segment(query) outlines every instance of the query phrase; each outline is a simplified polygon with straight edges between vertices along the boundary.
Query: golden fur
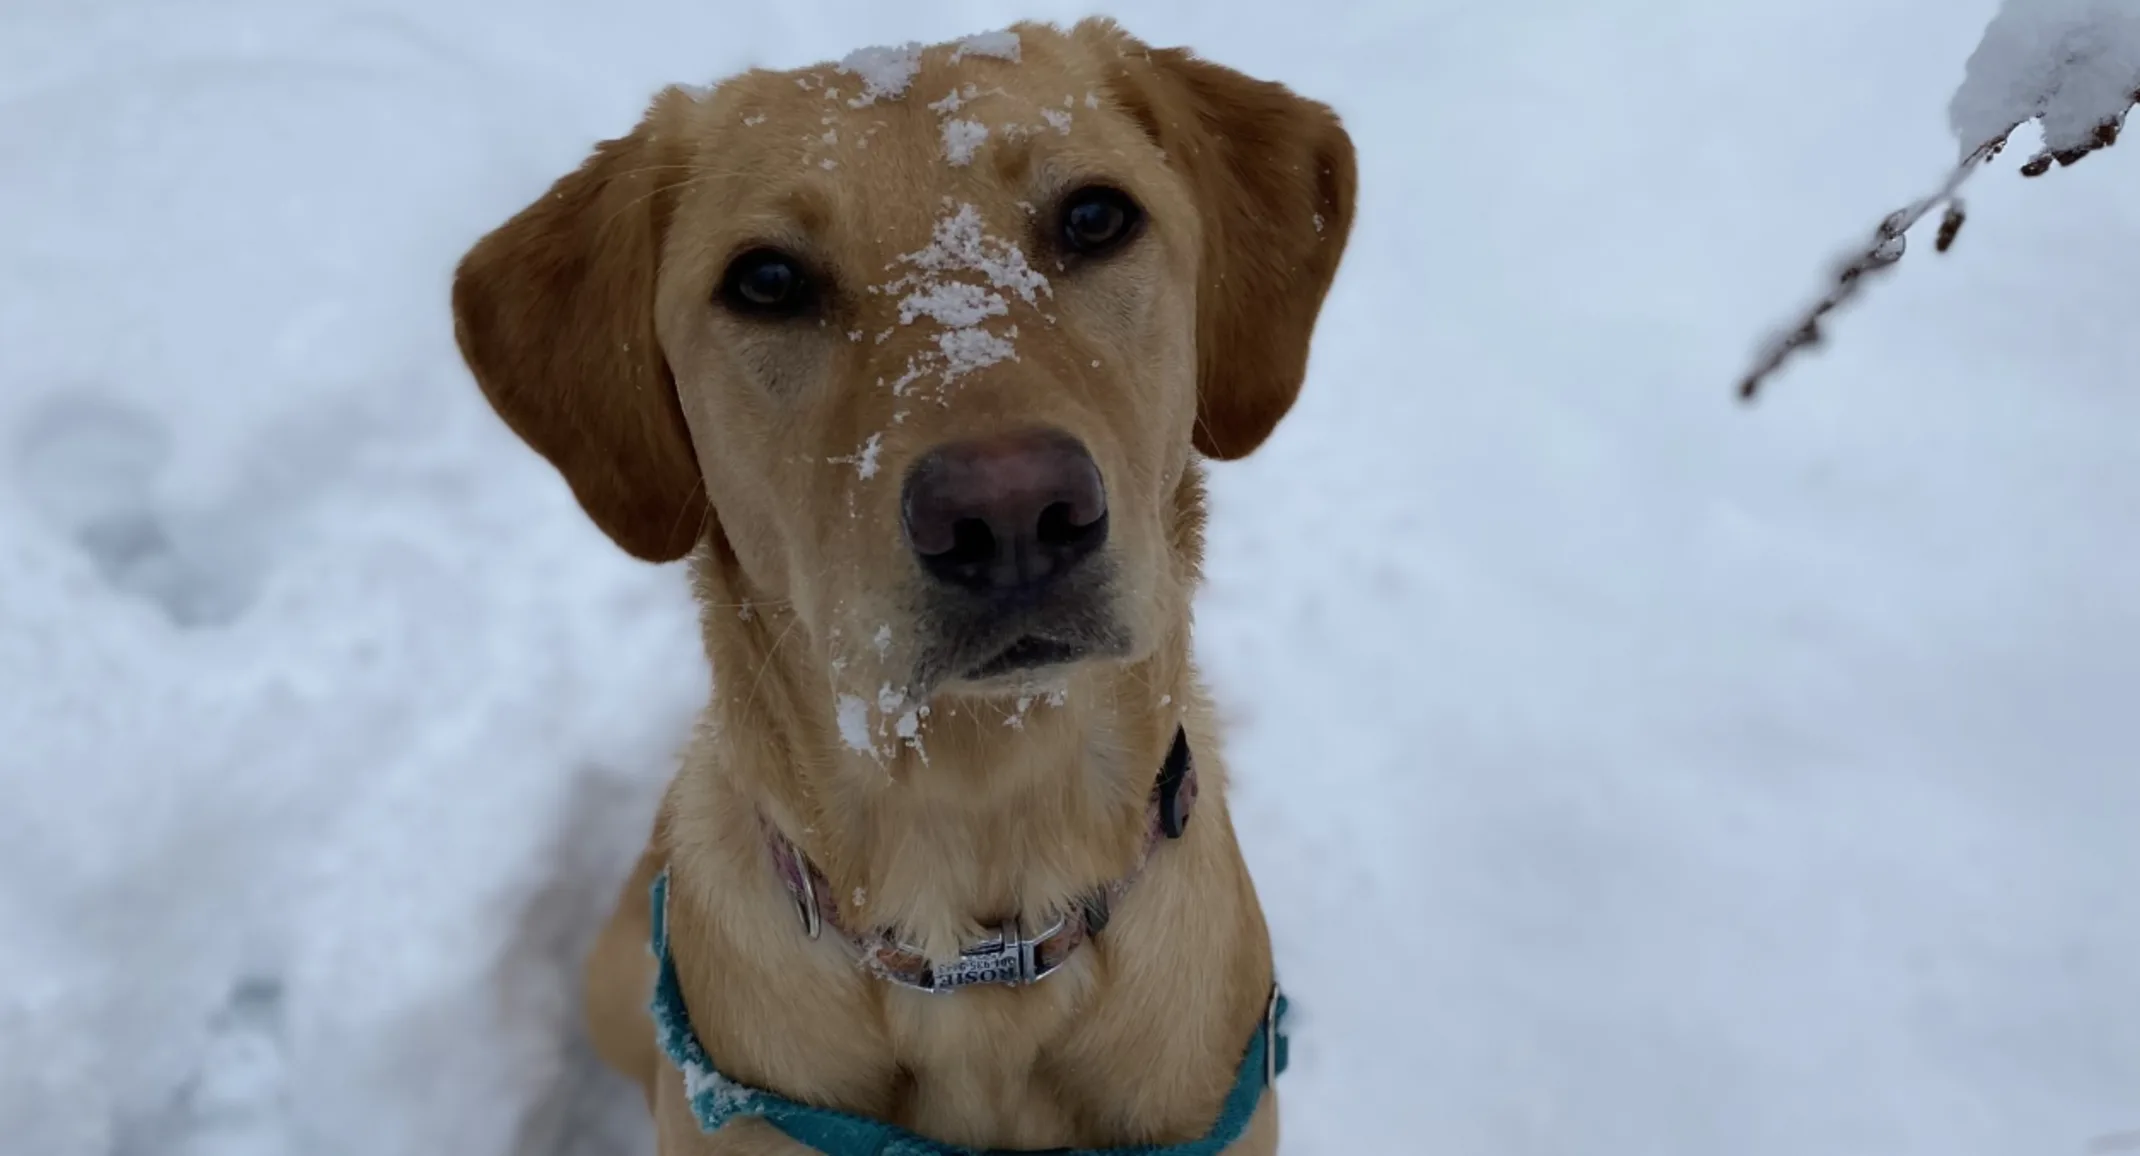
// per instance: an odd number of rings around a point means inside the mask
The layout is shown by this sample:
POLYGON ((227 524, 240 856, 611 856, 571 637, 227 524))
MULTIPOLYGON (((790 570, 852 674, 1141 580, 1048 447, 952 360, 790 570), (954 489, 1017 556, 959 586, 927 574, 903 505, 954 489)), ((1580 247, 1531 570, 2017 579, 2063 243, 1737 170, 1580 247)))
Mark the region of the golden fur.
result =
MULTIPOLYGON (((1208 1131, 1263 1007, 1272 972, 1265 925, 1227 815, 1219 736, 1189 657, 1190 606, 1201 560, 1202 457, 1242 457, 1264 440, 1298 394, 1313 326, 1351 227, 1355 179, 1352 144, 1330 109, 1176 50, 1149 49, 1104 20, 1066 30, 1021 24, 1018 61, 931 47, 904 94, 867 93, 860 77, 831 66, 740 75, 708 93, 664 91, 642 121, 473 248, 460 267, 452 296, 462 354, 504 421, 559 469, 592 519, 632 555, 659 562, 690 556, 716 690, 587 972, 586 1011, 602 1056, 645 1087, 663 1154, 803 1152, 761 1121, 702 1136, 650 1031, 647 883, 666 864, 676 958, 689 1011, 710 1055, 733 1078, 975 1147, 1028 1148, 1184 1142, 1208 1131), (975 682, 932 664, 947 642, 901 534, 900 477, 930 447, 1033 425, 1065 430, 1086 445, 1105 480, 1111 530, 1087 612, 1107 624, 1110 650, 1046 673, 975 682), (1143 846, 1145 799, 1178 723, 1191 733, 1203 796, 1184 839, 1163 845, 1107 929, 1041 985, 934 996, 895 988, 861 971, 837 934, 809 940, 766 852, 761 813, 816 862, 855 926, 892 926, 940 959, 1002 917, 1053 911, 1131 868, 1143 846), (966 205, 995 254, 1014 244, 1047 284, 1030 299, 1001 278, 985 324, 1015 355, 963 366, 947 350, 948 323, 900 313, 921 250, 966 205), (714 290, 737 251, 769 243, 805 258, 827 287, 815 318, 770 323, 722 309, 714 290), (1144 234, 1105 261, 1060 260, 1049 247, 1050 208, 1072 187, 1100 181, 1130 193, 1149 214, 1144 234), (990 129, 967 165, 946 160, 944 122, 955 115, 990 129)), ((1276 1097, 1269 1095, 1238 1154, 1276 1150, 1276 1097)), ((990 289, 990 272, 963 267, 939 278, 990 289)))

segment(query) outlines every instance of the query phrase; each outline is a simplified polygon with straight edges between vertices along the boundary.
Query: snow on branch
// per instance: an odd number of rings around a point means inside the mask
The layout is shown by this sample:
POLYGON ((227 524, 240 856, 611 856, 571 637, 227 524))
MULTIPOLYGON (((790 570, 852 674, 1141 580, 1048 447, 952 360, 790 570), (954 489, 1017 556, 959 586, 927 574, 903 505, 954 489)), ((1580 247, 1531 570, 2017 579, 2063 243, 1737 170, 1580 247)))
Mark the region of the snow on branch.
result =
POLYGON ((2013 130, 2034 119, 2042 127, 2043 147, 2020 167, 2023 176, 2038 177, 2056 165, 2072 165, 2095 151, 2115 144, 2127 113, 2140 98, 2140 0, 2004 0, 1967 65, 1964 80, 1949 103, 1949 121, 1962 149, 1962 160, 1935 192, 1886 217, 1863 246, 1846 253, 1836 266, 1829 287, 1795 323, 1771 337, 1740 384, 1739 395, 1749 402, 1794 353, 1823 341, 1822 320, 1860 293, 1871 276, 1891 269, 1906 252, 1906 232, 1935 209, 1943 210, 1934 248, 1943 253, 1953 244, 1967 214, 1957 192, 1969 176, 2001 152, 2013 130))

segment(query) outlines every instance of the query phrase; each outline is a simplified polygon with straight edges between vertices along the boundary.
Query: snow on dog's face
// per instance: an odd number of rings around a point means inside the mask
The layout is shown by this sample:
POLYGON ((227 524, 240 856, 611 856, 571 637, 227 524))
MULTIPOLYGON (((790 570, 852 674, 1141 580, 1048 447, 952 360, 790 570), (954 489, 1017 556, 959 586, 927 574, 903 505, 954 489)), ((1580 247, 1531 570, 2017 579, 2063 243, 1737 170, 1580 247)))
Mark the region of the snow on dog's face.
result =
POLYGON ((469 253, 455 284, 456 331, 474 374, 505 420, 561 470, 592 517, 625 549, 647 560, 674 560, 707 541, 753 597, 787 601, 836 685, 867 700, 922 701, 937 693, 1025 693, 1080 663, 1136 660, 1185 615, 1195 570, 1196 454, 1237 458, 1263 442, 1298 392, 1314 320, 1341 256, 1353 209, 1351 142, 1328 108, 1174 50, 1149 50, 1102 20, 1066 32, 1030 24, 945 45, 866 49, 837 63, 663 93, 634 133, 614 141, 469 253))

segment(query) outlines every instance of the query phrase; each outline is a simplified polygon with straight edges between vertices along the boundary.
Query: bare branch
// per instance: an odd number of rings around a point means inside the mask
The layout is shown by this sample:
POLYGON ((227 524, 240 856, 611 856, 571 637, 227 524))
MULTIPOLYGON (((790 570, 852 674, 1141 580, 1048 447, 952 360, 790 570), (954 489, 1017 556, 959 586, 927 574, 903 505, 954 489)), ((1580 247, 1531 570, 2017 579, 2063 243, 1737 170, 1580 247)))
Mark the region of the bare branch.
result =
POLYGON ((1956 194, 1968 177, 2002 148, 2003 139, 1980 148, 1952 171, 1937 191, 1884 218, 1864 247, 1847 252, 1836 266, 1830 288, 1805 311, 1793 325, 1772 337, 1739 387, 1740 399, 1752 402, 1767 379, 1775 374, 1797 351, 1819 344, 1824 338, 1820 322, 1858 295, 1872 275, 1889 270, 1907 253, 1907 232, 1936 207, 1946 206, 1935 248, 1942 253, 1950 248, 1966 216, 1956 194))
POLYGON ((1739 397, 1749 403, 1794 354, 1823 341, 1822 322, 1860 294, 1872 275, 1890 270, 1906 252, 1906 232, 1936 208, 1943 209, 1934 247, 1941 254, 1952 248, 1968 215, 1957 191, 1976 170, 1997 155, 2018 127, 2034 120, 2043 127, 2044 146, 2019 167, 2025 177, 2039 177, 2055 165, 2068 166, 2117 143, 2125 119, 2140 97, 2140 8, 2121 0, 2005 0, 1968 63, 1967 75, 1949 105, 1949 121, 1968 152, 1936 192, 1885 218, 1864 246, 1845 254, 1835 268, 1830 287, 1791 325, 1769 338, 1739 386, 1739 397))

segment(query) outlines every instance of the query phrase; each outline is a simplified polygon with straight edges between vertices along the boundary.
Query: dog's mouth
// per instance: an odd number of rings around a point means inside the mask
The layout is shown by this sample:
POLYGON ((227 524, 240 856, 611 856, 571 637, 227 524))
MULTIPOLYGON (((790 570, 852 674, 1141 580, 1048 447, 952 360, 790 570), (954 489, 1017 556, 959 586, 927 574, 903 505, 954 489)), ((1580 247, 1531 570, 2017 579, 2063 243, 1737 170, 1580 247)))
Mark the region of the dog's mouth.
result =
POLYGON ((1091 654, 1092 649, 1089 645, 1029 635, 1018 638, 999 652, 962 672, 960 676, 964 681, 983 682, 1077 662, 1091 654))
POLYGON ((1132 630, 1116 615, 1107 571, 1101 569, 1081 571, 1039 604, 1015 605, 967 599, 942 599, 924 607, 916 631, 922 642, 908 686, 926 698, 941 689, 986 696, 1027 692, 1066 673, 1070 667, 1100 659, 1125 657, 1135 650, 1132 630))
POLYGON ((915 685, 929 688, 924 694, 954 687, 965 693, 991 694, 1030 693, 1033 687, 1057 678, 1075 665, 1103 658, 1127 656, 1132 650, 1132 640, 1122 629, 1094 624, 1092 629, 1042 633, 1015 629, 991 639, 977 637, 961 648, 940 650, 922 665, 915 685))

